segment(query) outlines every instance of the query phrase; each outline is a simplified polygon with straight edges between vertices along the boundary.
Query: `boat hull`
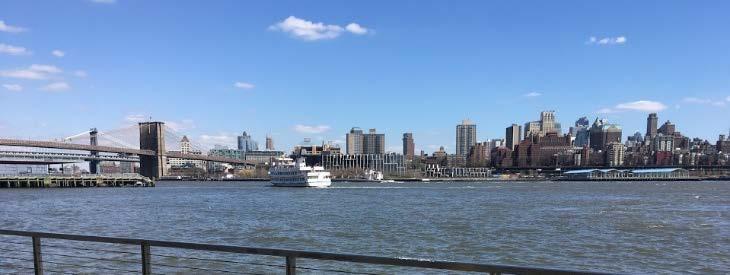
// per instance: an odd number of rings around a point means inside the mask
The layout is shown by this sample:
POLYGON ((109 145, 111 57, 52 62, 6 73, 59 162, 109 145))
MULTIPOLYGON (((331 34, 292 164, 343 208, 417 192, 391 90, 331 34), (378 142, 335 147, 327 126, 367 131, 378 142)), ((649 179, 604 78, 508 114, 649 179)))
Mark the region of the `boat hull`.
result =
POLYGON ((329 187, 331 184, 331 180, 327 179, 323 180, 297 181, 296 182, 290 181, 278 181, 274 179, 273 178, 271 182, 273 186, 278 187, 313 187, 318 188, 329 187))

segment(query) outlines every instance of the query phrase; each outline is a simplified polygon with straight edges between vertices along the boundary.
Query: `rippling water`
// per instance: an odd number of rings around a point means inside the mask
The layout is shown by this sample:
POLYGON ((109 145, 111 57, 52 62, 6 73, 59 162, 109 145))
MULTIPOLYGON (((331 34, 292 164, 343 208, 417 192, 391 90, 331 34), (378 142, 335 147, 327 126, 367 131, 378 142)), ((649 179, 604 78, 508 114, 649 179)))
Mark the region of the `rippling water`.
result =
MULTIPOLYGON (((400 257, 409 257, 485 263, 625 273, 669 273, 726 274, 730 271, 730 182, 667 182, 593 183, 564 182, 412 183, 371 184, 367 183, 336 183, 328 189, 273 188, 265 182, 160 182, 156 188, 22 189, 0 189, 0 228, 9 229, 142 238, 400 257)), ((7 272, 16 272, 29 265, 24 261, 0 258, 0 268, 7 272)), ((19 249, 14 243, 27 240, 0 237, 0 248, 19 249)), ((44 258, 83 264, 94 262, 51 255, 44 258)), ((153 261, 174 266, 185 261, 155 256, 153 261)), ((155 270, 166 273, 201 273, 157 266, 155 270)), ((80 252, 64 250, 60 244, 45 251, 85 255, 80 252)), ((58 265, 46 265, 61 270, 84 271, 83 267, 58 265)), ((358 266, 347 268, 363 268, 371 272, 393 272, 383 268, 358 266)), ((186 262, 191 265, 218 268, 218 264, 186 262)), ((246 267, 265 273, 279 273, 263 267, 246 267)), ((328 267, 328 264, 302 261, 314 267, 328 267)), ((281 259, 259 259, 259 261, 281 264, 281 259)), ((116 259, 126 259, 124 255, 103 254, 116 259)), ((230 255, 208 255, 219 260, 230 255)), ((119 247, 134 252, 139 249, 119 247)))

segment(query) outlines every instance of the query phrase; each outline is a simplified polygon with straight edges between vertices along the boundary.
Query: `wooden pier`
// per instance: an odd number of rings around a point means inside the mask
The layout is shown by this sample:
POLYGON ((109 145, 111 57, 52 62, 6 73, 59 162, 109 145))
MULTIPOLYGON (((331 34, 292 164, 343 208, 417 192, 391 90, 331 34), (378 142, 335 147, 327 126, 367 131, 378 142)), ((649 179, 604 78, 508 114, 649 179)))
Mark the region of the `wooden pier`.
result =
POLYGON ((98 175, 0 175, 0 188, 61 188, 84 187, 124 187, 128 186, 135 187, 154 187, 155 183, 148 178, 137 174, 102 174, 98 175))

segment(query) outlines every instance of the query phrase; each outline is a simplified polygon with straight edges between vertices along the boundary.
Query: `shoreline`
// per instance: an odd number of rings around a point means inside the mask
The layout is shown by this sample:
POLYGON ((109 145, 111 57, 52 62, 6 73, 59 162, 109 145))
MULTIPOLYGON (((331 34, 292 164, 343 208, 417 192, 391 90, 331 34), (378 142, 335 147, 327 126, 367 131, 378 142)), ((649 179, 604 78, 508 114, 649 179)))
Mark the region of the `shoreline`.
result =
MULTIPOLYGON (((635 179, 628 178, 618 179, 575 179, 553 178, 511 178, 507 179, 495 178, 438 178, 425 180, 412 178, 400 179, 386 179, 383 181, 377 180, 355 179, 348 179, 342 178, 332 179, 332 182, 370 183, 402 183, 406 182, 410 183, 457 182, 544 182, 646 182, 669 181, 730 181, 730 177, 721 178, 714 178, 710 177, 706 178, 695 177, 691 178, 679 178, 635 179), (394 182, 389 182, 391 180, 394 182)), ((207 182, 214 182, 218 181, 227 182, 267 182, 271 180, 267 178, 237 178, 235 179, 160 179, 156 182, 196 181, 207 182)))

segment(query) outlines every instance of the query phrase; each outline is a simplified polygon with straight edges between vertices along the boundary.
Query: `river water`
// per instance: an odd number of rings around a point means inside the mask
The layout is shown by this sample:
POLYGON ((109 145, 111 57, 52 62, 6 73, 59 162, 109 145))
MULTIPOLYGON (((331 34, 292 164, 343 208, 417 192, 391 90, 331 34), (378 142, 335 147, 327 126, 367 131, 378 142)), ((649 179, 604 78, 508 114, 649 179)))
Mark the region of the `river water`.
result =
MULTIPOLYGON (((398 257, 407 257, 482 263, 622 273, 730 274, 730 182, 500 182, 440 183, 334 183, 332 189, 272 188, 267 182, 160 182, 156 188, 15 189, 0 189, 0 228, 8 229, 140 238, 398 257)), ((138 270, 137 265, 126 263, 98 264, 93 257, 135 261, 137 256, 94 251, 99 245, 86 250, 70 250, 71 243, 47 241, 49 255, 43 259, 56 262, 45 266, 56 271, 89 272, 88 267, 108 267, 108 273, 117 273, 116 268, 138 270), (92 259, 70 257, 88 255, 92 259)), ((216 273, 210 270, 279 274, 283 270, 273 267, 214 262, 194 262, 194 259, 154 256, 153 263, 164 263, 153 271, 164 273, 216 273), (212 269, 207 271, 175 267, 181 265, 212 269)), ((0 237, 0 255, 14 255, 13 259, 0 257, 0 270, 8 273, 29 272, 26 251, 13 254, 7 250, 29 250, 24 238, 0 237)), ((395 269, 379 266, 348 265, 301 260, 312 268, 387 273, 442 273, 439 271, 395 269)), ((185 257, 240 260, 241 257, 153 249, 153 253, 185 257)), ((246 259, 252 262, 284 263, 280 258, 246 259)), ((112 246, 122 251, 139 252, 135 247, 112 246)), ((328 273, 321 270, 303 270, 313 274, 328 273)))

